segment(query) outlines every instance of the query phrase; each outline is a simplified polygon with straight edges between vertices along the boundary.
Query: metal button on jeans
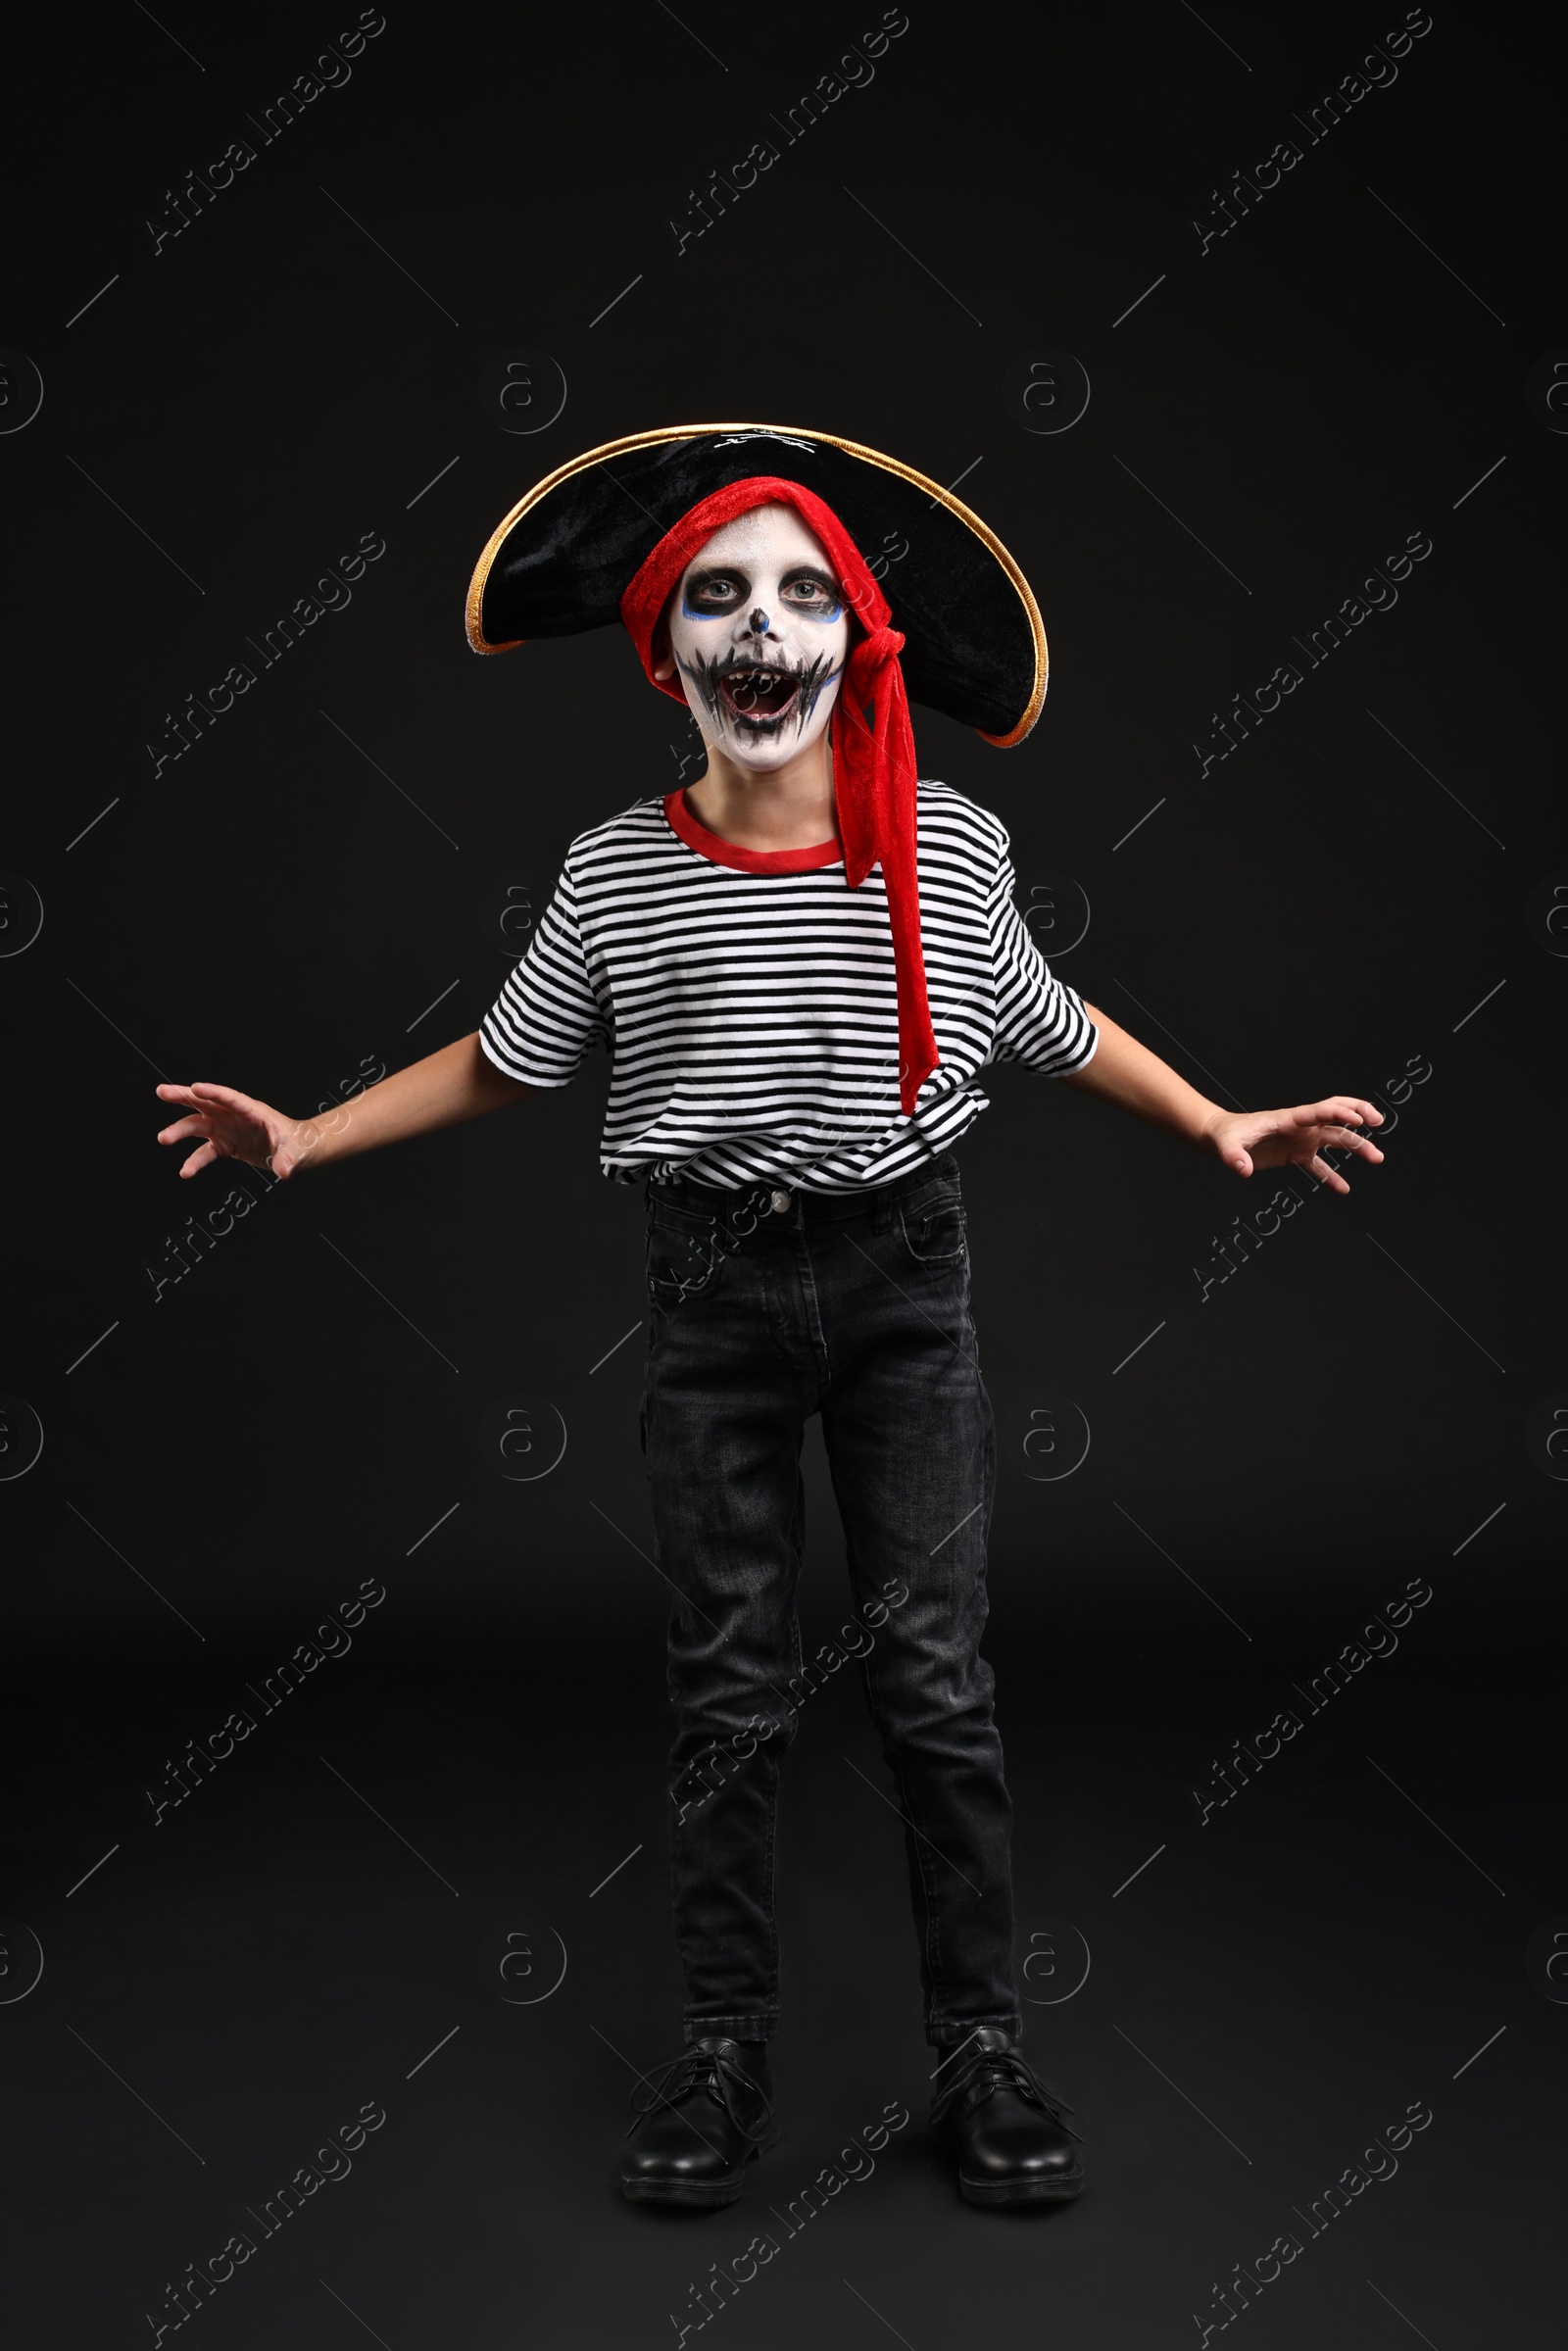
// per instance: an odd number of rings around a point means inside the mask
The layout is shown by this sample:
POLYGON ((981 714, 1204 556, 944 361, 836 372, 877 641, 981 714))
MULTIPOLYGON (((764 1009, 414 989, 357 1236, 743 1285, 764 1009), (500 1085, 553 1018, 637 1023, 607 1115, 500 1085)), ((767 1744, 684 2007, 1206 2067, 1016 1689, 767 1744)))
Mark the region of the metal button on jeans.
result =
POLYGON ((788 1190, 776 1189, 770 1195, 770 1207, 775 1214, 787 1213, 792 1204, 792 1196, 788 1190))

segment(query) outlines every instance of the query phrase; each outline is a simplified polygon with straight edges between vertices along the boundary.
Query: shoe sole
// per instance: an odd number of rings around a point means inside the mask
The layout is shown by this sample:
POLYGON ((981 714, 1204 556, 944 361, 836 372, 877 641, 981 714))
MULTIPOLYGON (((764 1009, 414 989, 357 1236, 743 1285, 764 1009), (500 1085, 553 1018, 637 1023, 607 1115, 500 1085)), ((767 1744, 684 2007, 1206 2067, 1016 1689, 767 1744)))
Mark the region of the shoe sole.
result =
POLYGON ((622 2178, 620 2184, 622 2196, 628 2200, 693 2208, 720 2208, 738 2201, 745 2190, 744 2173, 737 2173, 721 2180, 699 2185, 675 2181, 669 2182, 622 2178))
POLYGON ((979 2182, 970 2180, 960 2174, 958 2182, 961 2198, 972 2204, 989 2207, 1071 2201, 1080 2194, 1084 2183, 1083 2174, 1079 2172, 1049 2179, 1013 2183, 979 2182))

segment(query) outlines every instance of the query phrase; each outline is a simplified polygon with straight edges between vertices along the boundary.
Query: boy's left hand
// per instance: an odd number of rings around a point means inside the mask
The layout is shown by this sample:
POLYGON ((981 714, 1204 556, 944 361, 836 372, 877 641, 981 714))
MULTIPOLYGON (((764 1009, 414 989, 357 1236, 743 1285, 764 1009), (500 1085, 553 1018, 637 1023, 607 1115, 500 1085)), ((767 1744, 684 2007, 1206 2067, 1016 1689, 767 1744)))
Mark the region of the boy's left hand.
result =
POLYGON ((1307 1105, 1260 1112, 1218 1113, 1203 1125, 1205 1143, 1228 1167, 1245 1178, 1255 1170, 1293 1163, 1304 1166, 1316 1179, 1342 1195, 1351 1189, 1342 1175, 1319 1155, 1326 1147, 1348 1150, 1375 1166, 1386 1156, 1367 1136, 1353 1131, 1356 1125, 1381 1126, 1384 1115, 1370 1102, 1351 1097, 1333 1097, 1307 1105))

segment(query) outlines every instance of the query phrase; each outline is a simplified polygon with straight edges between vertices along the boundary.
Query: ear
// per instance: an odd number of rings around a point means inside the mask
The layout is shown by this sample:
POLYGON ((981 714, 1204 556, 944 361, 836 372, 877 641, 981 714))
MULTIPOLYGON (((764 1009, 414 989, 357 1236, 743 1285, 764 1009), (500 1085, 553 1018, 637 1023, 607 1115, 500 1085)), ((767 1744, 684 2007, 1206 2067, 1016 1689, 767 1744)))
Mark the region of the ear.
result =
POLYGON ((668 620, 671 599, 654 628, 651 642, 652 673, 657 681, 662 683, 674 676, 676 666, 671 648, 668 620))

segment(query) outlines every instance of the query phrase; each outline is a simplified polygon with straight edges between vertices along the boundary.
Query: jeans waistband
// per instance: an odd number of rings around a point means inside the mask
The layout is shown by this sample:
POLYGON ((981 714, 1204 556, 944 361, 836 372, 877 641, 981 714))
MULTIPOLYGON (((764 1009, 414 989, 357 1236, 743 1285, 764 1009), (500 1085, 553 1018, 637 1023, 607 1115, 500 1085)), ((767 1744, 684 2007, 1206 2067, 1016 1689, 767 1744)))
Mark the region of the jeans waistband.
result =
POLYGON ((782 1178, 730 1190, 684 1179, 648 1182, 649 1202, 665 1202, 735 1229, 737 1221, 749 1231, 764 1220, 784 1225, 820 1224, 861 1215, 886 1215, 892 1208, 938 1178, 957 1178, 957 1161, 952 1152, 942 1152, 901 1178, 887 1184, 839 1193, 798 1190, 782 1178))

